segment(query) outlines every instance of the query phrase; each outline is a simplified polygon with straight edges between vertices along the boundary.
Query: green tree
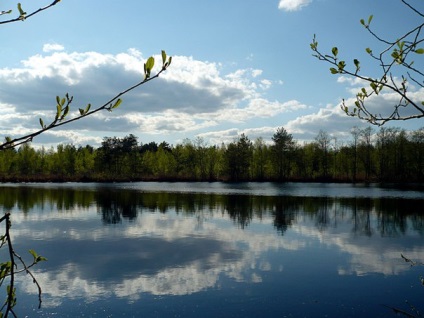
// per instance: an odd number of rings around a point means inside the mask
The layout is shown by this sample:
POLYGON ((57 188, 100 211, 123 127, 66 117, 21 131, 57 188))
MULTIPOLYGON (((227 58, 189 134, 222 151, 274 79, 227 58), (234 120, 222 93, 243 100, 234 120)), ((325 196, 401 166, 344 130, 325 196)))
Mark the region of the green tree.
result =
POLYGON ((159 146, 158 150, 154 153, 155 157, 154 172, 157 177, 162 178, 174 178, 176 174, 177 163, 171 149, 170 145, 164 141, 159 146))
POLYGON ((293 140, 293 136, 286 131, 283 127, 279 127, 271 139, 274 143, 271 149, 273 157, 273 162, 276 172, 277 180, 281 181, 287 178, 290 174, 291 164, 291 160, 293 157, 293 151, 295 144, 293 140))
POLYGON ((250 169, 252 158, 252 143, 247 136, 243 133, 238 139, 238 140, 229 144, 226 149, 225 154, 225 158, 228 176, 230 181, 244 181, 250 179, 250 169))
POLYGON ((269 150, 263 138, 259 137, 254 141, 253 148, 253 152, 252 169, 253 173, 252 177, 256 180, 260 181, 265 180, 267 176, 267 172, 269 164, 268 165, 269 159, 269 150))
POLYGON ((389 127, 390 128, 382 127, 377 134, 377 141, 376 143, 378 160, 379 176, 380 180, 387 181, 397 181, 405 179, 405 167, 407 166, 407 162, 405 162, 405 145, 407 141, 405 130, 399 128, 389 127))
POLYGON ((197 177, 197 168, 198 170, 197 161, 197 153, 195 147, 189 139, 185 139, 182 144, 177 145, 172 151, 174 155, 176 162, 176 171, 178 176, 184 179, 195 180, 197 177))
POLYGON ((79 178, 83 179, 88 178, 93 176, 93 172, 95 167, 96 158, 94 150, 95 149, 91 146, 87 145, 87 146, 78 148, 75 159, 75 166, 74 168, 76 173, 79 178))
MULTIPOLYGON (((378 76, 364 74, 360 60, 355 58, 352 62, 346 61, 340 57, 339 49, 335 46, 331 49, 331 53, 324 53, 318 49, 318 42, 315 35, 310 46, 316 58, 329 64, 331 74, 349 76, 361 80, 365 86, 357 93, 354 105, 349 105, 343 100, 341 106, 347 115, 358 117, 376 125, 382 125, 389 121, 404 120, 424 117, 424 101, 411 89, 414 85, 424 89, 424 75, 419 63, 414 63, 415 59, 421 57, 424 52, 423 40, 424 12, 418 9, 419 5, 414 6, 409 3, 413 1, 400 0, 404 5, 407 12, 400 12, 399 17, 407 19, 407 14, 420 20, 414 27, 399 35, 397 30, 393 30, 393 38, 386 38, 375 31, 372 24, 373 14, 366 19, 360 19, 360 23, 376 42, 376 47, 383 47, 377 52, 369 47, 364 48, 370 59, 381 69, 378 76), (379 95, 383 90, 397 94, 398 100, 394 107, 383 113, 374 110, 371 102, 367 102, 370 98, 379 95)), ((383 28, 390 27, 390 22, 382 26, 383 28)))
POLYGON ((420 129, 413 132, 410 137, 411 147, 411 154, 414 159, 411 165, 412 170, 412 174, 419 180, 424 180, 424 128, 420 128, 420 129))
POLYGON ((199 137, 197 137, 194 142, 195 152, 195 156, 197 173, 197 177, 201 179, 202 180, 206 180, 208 179, 210 175, 209 168, 211 165, 210 160, 211 160, 208 155, 209 153, 208 148, 203 138, 199 137))
POLYGON ((26 176, 30 177, 34 175, 36 170, 36 155, 37 157, 35 150, 28 144, 24 144, 19 147, 16 160, 18 173, 22 176, 26 176))
POLYGON ((9 175, 13 173, 14 163, 15 165, 16 159, 16 150, 14 149, 7 149, 7 150, 0 152, 0 173, 2 178, 4 178, 9 175))

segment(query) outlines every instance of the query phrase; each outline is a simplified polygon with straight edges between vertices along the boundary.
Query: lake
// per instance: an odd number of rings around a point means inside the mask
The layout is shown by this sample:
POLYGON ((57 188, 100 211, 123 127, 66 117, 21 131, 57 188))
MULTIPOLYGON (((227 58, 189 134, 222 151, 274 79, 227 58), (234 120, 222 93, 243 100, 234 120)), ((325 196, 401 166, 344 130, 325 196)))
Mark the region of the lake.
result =
POLYGON ((388 317, 395 316, 393 307, 414 314, 413 308, 424 310, 424 288, 420 280, 424 273, 424 266, 412 266, 401 257, 424 263, 424 188, 399 189, 393 186, 304 183, 171 183, 143 182, 107 184, 82 183, 48 184, 2 184, 0 194, 1 212, 12 212, 12 231, 15 248, 28 261, 32 258, 27 251, 31 249, 48 258, 47 262, 37 264, 33 271, 43 290, 42 307, 38 309, 37 289, 28 276, 18 275, 18 300, 16 311, 19 317, 388 317))

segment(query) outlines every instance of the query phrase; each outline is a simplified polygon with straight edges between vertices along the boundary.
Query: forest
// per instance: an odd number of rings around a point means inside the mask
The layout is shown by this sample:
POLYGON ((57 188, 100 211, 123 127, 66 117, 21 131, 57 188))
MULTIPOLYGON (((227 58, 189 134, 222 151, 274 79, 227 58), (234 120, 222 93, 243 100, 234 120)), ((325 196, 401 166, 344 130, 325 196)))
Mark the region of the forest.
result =
POLYGON ((271 142, 265 142, 263 138, 258 138, 252 142, 247 135, 242 134, 229 144, 209 145, 201 138, 193 140, 186 139, 181 144, 171 145, 164 141, 159 144, 155 142, 142 143, 132 134, 122 138, 114 137, 104 137, 98 149, 89 145, 77 147, 71 144, 61 144, 56 147, 35 149, 27 142, 16 149, 8 149, 0 152, 0 181, 11 182, 116 181, 224 181, 232 182, 245 181, 280 181, 361 182, 392 182, 407 183, 424 181, 424 128, 413 131, 407 131, 398 127, 364 128, 353 127, 350 131, 349 141, 340 142, 322 129, 312 142, 299 143, 282 126, 273 134, 271 142))

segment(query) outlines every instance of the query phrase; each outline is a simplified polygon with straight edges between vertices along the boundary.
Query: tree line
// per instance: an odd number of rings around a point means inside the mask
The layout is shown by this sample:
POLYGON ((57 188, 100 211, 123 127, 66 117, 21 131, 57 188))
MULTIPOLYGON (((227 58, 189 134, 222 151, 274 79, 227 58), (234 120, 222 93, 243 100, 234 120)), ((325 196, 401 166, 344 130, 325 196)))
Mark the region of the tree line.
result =
POLYGON ((5 181, 125 181, 174 180, 197 181, 318 181, 363 182, 424 182, 424 128, 409 132, 403 129, 394 127, 382 127, 377 131, 370 127, 364 128, 351 128, 349 140, 341 142, 323 130, 318 133, 313 141, 302 143, 293 139, 292 135, 280 126, 273 135, 270 144, 260 137, 253 141, 246 135, 242 134, 229 144, 209 145, 200 137, 193 140, 185 139, 182 143, 171 145, 165 141, 159 144, 155 142, 143 143, 139 142, 137 137, 131 134, 122 138, 114 137, 105 137, 99 147, 95 148, 89 145, 77 147, 73 144, 59 145, 54 149, 35 149, 28 143, 22 145, 17 149, 8 149, 0 152, 0 180, 5 181))

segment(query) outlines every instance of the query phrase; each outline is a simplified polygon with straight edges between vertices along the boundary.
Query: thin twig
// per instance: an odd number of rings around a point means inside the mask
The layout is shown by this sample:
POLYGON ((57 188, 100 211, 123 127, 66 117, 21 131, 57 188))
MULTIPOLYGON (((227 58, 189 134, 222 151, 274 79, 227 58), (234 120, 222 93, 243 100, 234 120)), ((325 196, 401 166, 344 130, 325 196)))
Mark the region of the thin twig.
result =
POLYGON ((10 214, 6 214, 6 235, 8 243, 9 256, 11 263, 11 269, 10 278, 9 291, 7 297, 7 306, 5 314, 5 318, 7 318, 9 313, 12 309, 14 293, 14 282, 15 274, 14 276, 15 267, 14 252, 12 242, 10 235, 10 214))
MULTIPOLYGON (((22 17, 20 17, 8 20, 2 21, 0 21, 0 24, 4 24, 16 22, 25 20, 41 12, 48 9, 53 6, 54 6, 62 0, 55 0, 50 4, 35 11, 27 15, 26 14, 23 20, 22 17)), ((2 12, 2 14, 5 14, 7 12, 2 12)))
POLYGON ((14 148, 19 145, 32 141, 35 137, 47 131, 52 129, 75 121, 94 114, 100 111, 109 109, 109 107, 112 103, 116 101, 122 96, 142 85, 143 85, 160 76, 167 68, 166 66, 163 66, 161 70, 155 75, 151 77, 146 78, 130 87, 119 93, 102 105, 95 109, 77 117, 68 120, 62 121, 57 123, 57 120, 53 121, 50 125, 45 128, 36 131, 30 134, 24 136, 9 140, 0 145, 0 150, 2 150, 10 148, 14 148))

